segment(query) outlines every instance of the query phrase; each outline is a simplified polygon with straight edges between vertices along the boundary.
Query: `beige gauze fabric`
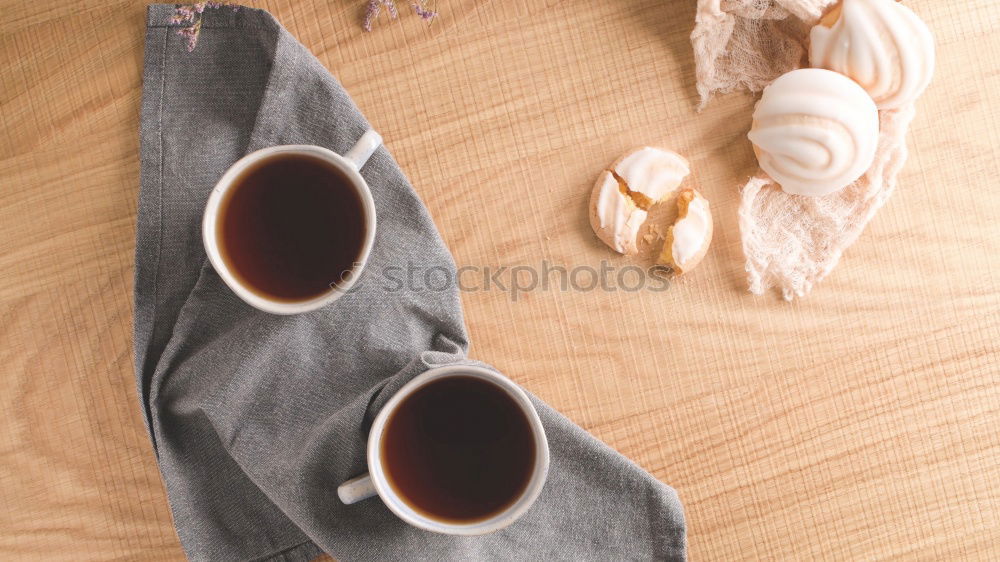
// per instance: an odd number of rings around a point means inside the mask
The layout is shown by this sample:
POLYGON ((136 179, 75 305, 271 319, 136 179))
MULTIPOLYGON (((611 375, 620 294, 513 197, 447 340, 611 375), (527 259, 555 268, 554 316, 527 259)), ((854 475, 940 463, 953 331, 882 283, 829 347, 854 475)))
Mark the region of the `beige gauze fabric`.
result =
MULTIPOLYGON (((899 109, 880 112, 880 138, 873 165, 860 179, 839 192, 821 198, 786 194, 764 171, 758 170, 742 188, 739 209, 739 222, 750 292, 761 295, 771 287, 778 289, 786 300, 804 296, 835 267, 844 251, 853 243, 895 188, 898 174, 907 158, 905 135, 914 115, 913 103, 899 109)), ((714 93, 725 93, 742 89, 758 92, 784 72, 807 65, 808 32, 833 0, 698 0, 695 27, 691 37, 696 65, 697 88, 703 108, 714 93)))

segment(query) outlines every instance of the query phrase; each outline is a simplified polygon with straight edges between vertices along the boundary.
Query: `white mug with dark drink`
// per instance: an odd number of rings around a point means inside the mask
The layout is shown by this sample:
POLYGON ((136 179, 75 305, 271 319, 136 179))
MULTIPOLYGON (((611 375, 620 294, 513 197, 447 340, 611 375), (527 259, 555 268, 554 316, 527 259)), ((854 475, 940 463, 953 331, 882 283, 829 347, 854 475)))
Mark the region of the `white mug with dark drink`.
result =
POLYGON ((353 286, 365 265, 374 242, 376 223, 375 205, 369 188, 359 171, 383 141, 376 131, 370 130, 363 134, 353 148, 342 156, 322 147, 311 145, 281 145, 261 149, 245 156, 232 165, 217 183, 209 197, 202 223, 202 233, 205 250, 215 270, 229 287, 245 302, 265 312, 287 315, 311 311, 335 301, 353 286))
POLYGON ((479 367, 459 365, 432 369, 412 379, 393 395, 376 417, 369 433, 367 448, 368 473, 345 482, 338 489, 339 498, 348 505, 377 495, 393 513, 411 525, 433 532, 457 535, 476 535, 494 532, 511 524, 528 510, 543 488, 549 465, 549 452, 545 433, 538 415, 526 394, 513 382, 498 373, 479 367))

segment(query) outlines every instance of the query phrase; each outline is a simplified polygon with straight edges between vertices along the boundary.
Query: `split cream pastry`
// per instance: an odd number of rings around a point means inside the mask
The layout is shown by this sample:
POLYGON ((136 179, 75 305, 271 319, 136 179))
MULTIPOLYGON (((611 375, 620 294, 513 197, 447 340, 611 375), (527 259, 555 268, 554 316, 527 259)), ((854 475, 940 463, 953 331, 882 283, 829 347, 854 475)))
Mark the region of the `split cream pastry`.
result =
POLYGON ((933 37, 927 25, 909 8, 893 0, 842 0, 811 30, 809 56, 810 66, 835 71, 851 78, 862 86, 875 101, 878 109, 894 109, 916 100, 931 81, 935 63, 935 50, 933 37))
POLYGON ((842 74, 823 69, 808 68, 793 70, 781 76, 764 89, 762 97, 755 107, 751 130, 748 135, 761 168, 787 193, 810 196, 822 196, 841 190, 859 178, 873 163, 879 135, 879 116, 874 101, 862 87, 842 74))
POLYGON ((672 194, 690 172, 687 160, 671 151, 650 147, 644 147, 632 151, 619 158, 609 169, 602 172, 593 189, 590 201, 590 223, 599 238, 618 253, 632 255, 638 252, 636 237, 647 216, 649 209, 672 194))
POLYGON ((709 203, 697 190, 685 189, 677 197, 678 217, 669 230, 657 263, 668 266, 678 275, 687 273, 699 264, 706 254, 713 237, 713 222, 709 203))

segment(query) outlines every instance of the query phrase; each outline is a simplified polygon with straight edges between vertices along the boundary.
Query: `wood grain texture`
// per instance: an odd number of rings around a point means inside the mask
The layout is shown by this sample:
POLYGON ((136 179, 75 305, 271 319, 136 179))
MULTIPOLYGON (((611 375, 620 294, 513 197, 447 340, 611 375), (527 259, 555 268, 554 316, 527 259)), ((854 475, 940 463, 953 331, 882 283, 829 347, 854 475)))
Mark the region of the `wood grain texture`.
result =
MULTIPOLYGON (((659 143, 686 155, 694 167, 693 184, 712 201, 716 219, 714 247, 698 270, 665 292, 536 291, 516 299, 501 291, 466 292, 463 299, 475 357, 493 364, 678 491, 686 508, 693 559, 1000 559, 1000 233, 1000 109, 993 98, 1000 89, 1000 12, 991 0, 911 2, 937 34, 939 64, 910 136, 911 157, 896 193, 830 277, 808 299, 791 304, 746 293, 736 220, 737 188, 755 166, 746 136, 753 99, 740 94, 719 98, 697 115, 690 48, 693 2, 654 0, 611 2, 440 0, 441 17, 429 26, 410 16, 362 33, 360 0, 272 1, 253 3, 270 10, 340 79, 380 132, 430 209, 459 266, 629 264, 596 241, 585 217, 590 187, 599 171, 628 147, 659 143)), ((136 400, 131 353, 132 284, 144 4, 124 1, 3 1, 0 37, 0 559, 181 559, 180 549, 136 400)))

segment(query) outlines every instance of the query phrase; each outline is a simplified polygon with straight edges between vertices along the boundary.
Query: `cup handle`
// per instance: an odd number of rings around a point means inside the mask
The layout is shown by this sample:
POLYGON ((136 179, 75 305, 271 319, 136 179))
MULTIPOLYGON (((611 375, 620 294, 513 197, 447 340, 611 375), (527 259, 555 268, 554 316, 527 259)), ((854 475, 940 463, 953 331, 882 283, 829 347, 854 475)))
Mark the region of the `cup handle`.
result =
POLYGON ((338 487, 337 492, 340 499, 344 504, 352 504, 377 495, 377 492, 368 473, 361 475, 346 481, 338 487))
POLYGON ((343 157, 349 161, 356 169, 360 170, 378 147, 382 145, 383 141, 381 136, 373 129, 368 129, 356 143, 343 157))

